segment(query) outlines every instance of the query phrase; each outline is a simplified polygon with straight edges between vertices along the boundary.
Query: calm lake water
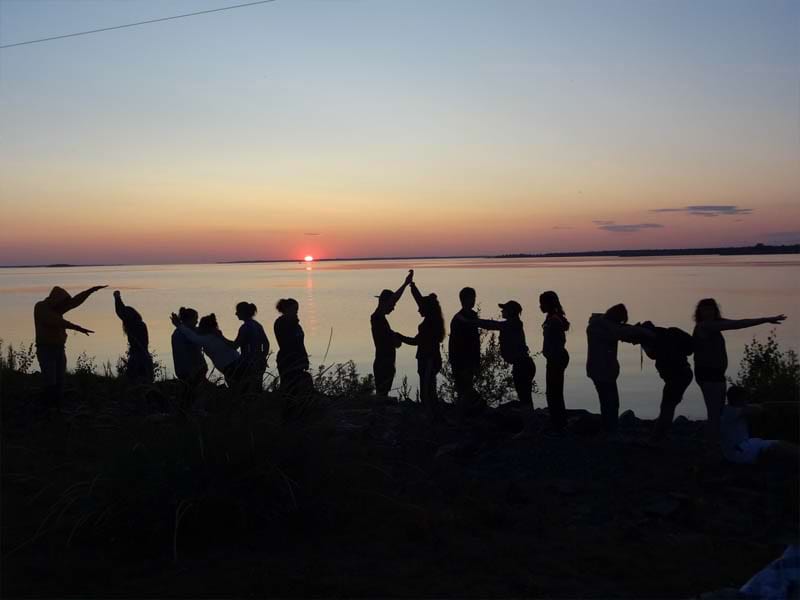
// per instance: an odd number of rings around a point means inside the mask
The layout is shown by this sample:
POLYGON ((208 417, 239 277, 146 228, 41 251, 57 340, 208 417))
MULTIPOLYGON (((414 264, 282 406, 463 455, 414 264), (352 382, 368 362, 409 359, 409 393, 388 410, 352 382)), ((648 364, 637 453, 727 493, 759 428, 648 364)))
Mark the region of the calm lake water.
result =
MULTIPOLYGON (((124 300, 142 313, 150 330, 151 348, 171 371, 170 335, 173 329, 168 316, 180 306, 193 306, 202 315, 214 311, 226 336, 234 337, 239 324, 233 312, 237 300, 254 301, 274 349, 274 304, 281 297, 294 297, 300 304, 300 315, 312 364, 343 362, 352 358, 362 373, 370 373, 373 349, 368 320, 381 289, 399 287, 408 268, 416 269, 416 280, 423 293, 437 292, 447 320, 459 309, 457 293, 465 284, 476 288, 484 317, 496 317, 498 302, 514 299, 521 303, 529 346, 537 353, 541 348, 541 314, 538 309, 538 293, 550 289, 557 290, 573 327, 567 343, 572 358, 565 383, 568 407, 598 409, 594 388, 585 375, 586 344, 585 327, 589 315, 622 301, 628 306, 631 322, 649 319, 659 325, 678 326, 691 332, 693 307, 700 297, 715 297, 721 303, 724 315, 734 318, 786 313, 790 319, 775 328, 780 345, 797 350, 800 345, 800 259, 794 255, 753 257, 688 257, 616 259, 464 259, 356 261, 317 263, 310 267, 296 262, 237 265, 193 265, 0 269, 0 336, 6 344, 30 343, 34 338, 32 306, 57 284, 74 293, 97 283, 111 286, 91 297, 84 305, 68 314, 68 319, 97 332, 90 337, 70 332, 67 347, 70 368, 81 351, 95 357, 98 363, 115 362, 127 345, 113 307, 112 289, 122 290, 124 300)), ((643 418, 657 415, 661 383, 651 361, 646 358, 641 369, 639 348, 621 343, 620 358, 622 373, 619 381, 622 409, 630 408, 643 418)), ((728 375, 735 375, 745 344, 755 336, 765 340, 771 326, 726 333, 731 365, 728 375)), ((396 330, 413 336, 419 320, 412 297, 407 293, 389 319, 396 330)), ((704 417, 705 410, 697 385, 692 385, 677 412, 692 417, 704 417)), ((398 351, 398 379, 405 374, 416 388, 414 347, 405 346, 398 351)), ((539 356, 537 380, 543 388, 544 360, 539 356)), ((536 406, 544 406, 544 395, 533 398, 536 406)))

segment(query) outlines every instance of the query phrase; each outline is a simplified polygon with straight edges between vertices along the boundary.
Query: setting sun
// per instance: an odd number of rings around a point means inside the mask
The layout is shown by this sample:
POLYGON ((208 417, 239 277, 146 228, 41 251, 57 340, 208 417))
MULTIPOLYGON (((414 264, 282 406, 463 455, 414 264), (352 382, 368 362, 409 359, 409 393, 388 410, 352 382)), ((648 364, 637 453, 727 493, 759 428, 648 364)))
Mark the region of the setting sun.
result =
POLYGON ((309 255, 307 255, 304 257, 304 261, 307 262, 313 262, 314 259, 313 256, 309 255))

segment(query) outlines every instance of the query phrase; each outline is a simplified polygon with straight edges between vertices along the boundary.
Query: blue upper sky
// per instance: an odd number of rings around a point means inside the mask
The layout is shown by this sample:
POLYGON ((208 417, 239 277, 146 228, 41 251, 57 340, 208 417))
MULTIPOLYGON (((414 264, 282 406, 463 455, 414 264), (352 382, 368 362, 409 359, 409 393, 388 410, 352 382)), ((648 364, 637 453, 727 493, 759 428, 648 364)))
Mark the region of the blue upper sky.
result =
MULTIPOLYGON (((151 243, 161 242, 163 260, 233 258, 303 252, 307 229, 318 233, 316 254, 459 253, 766 242, 800 239, 800 1, 667 1, 277 0, 273 3, 0 51, 1 207, 20 222, 19 235, 0 242, 0 262, 31 262, 58 253, 78 262, 116 245, 119 260, 157 260, 151 243), (751 212, 717 211, 715 218, 679 209, 692 205, 734 206, 751 212), (108 236, 83 243, 99 219, 112 222, 108 236), (202 248, 197 237, 212 236, 220 257, 202 248), (70 225, 61 245, 51 225, 70 225)), ((4 44, 236 4, 236 0, 1 1, 0 38, 4 44)))

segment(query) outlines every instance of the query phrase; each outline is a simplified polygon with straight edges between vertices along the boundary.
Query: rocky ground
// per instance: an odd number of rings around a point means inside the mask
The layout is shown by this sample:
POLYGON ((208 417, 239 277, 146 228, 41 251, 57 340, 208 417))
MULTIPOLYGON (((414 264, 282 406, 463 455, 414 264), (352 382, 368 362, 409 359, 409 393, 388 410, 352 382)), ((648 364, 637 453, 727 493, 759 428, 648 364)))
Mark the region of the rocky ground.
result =
MULTIPOLYGON (((27 407, 36 388, 35 378, 11 373, 0 384, 2 411, 2 597, 219 597, 246 596, 690 598, 721 588, 738 588, 798 537, 798 476, 791 470, 728 465, 702 445, 702 424, 678 418, 670 441, 657 447, 646 442, 652 423, 624 413, 620 439, 608 440, 599 431, 599 417, 580 410, 572 413, 567 436, 514 439, 521 423, 517 406, 505 405, 470 423, 459 423, 450 409, 443 424, 431 425, 417 403, 378 404, 374 398, 313 398, 287 419, 281 400, 273 394, 234 400, 216 392, 207 414, 184 419, 154 412, 172 392, 168 384, 133 391, 105 378, 71 380, 64 420, 30 419, 27 407)), ((536 426, 546 429, 547 411, 537 410, 536 426)))

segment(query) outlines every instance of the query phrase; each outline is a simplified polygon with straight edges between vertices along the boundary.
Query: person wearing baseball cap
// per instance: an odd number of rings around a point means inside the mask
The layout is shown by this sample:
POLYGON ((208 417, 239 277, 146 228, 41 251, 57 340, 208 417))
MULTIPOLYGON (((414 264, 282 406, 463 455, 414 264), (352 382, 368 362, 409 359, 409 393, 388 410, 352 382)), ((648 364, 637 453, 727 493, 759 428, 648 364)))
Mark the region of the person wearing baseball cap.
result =
POLYGON ((515 389, 524 411, 524 428, 516 437, 529 437, 533 432, 533 401, 532 397, 533 387, 533 382, 536 372, 536 366, 530 354, 526 341, 523 323, 520 318, 522 307, 519 303, 513 300, 498 305, 501 309, 501 315, 504 320, 478 319, 471 322, 483 329, 499 331, 500 352, 503 359, 512 366, 512 375, 515 389))
POLYGON ((413 281, 413 270, 409 270, 403 285, 395 291, 384 289, 378 296, 378 306, 370 317, 372 338, 375 346, 375 359, 373 363, 373 371, 375 382, 376 395, 383 397, 388 397, 395 375, 396 350, 401 344, 398 334, 392 330, 386 317, 394 310, 395 306, 403 294, 406 288, 413 281))

